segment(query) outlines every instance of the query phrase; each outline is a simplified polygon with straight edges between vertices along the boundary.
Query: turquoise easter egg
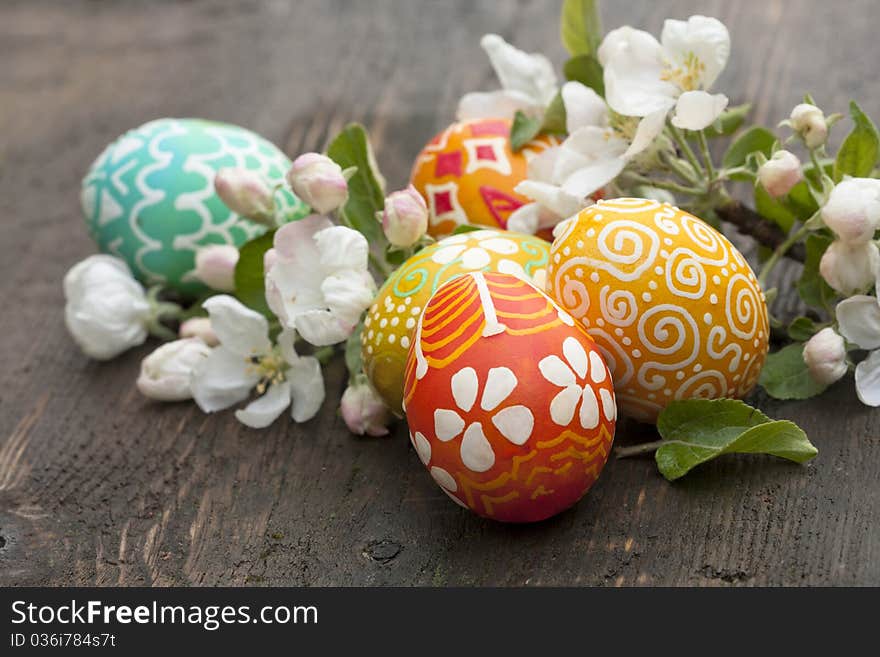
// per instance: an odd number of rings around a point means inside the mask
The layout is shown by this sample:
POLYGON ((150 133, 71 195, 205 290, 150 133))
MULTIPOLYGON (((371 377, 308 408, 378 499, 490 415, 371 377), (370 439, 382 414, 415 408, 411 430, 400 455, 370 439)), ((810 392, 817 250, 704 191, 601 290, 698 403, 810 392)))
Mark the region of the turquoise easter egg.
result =
MULTIPOLYGON (((81 203, 88 229, 102 252, 118 256, 127 262, 138 279, 147 285, 161 284, 187 295, 195 295, 207 289, 194 275, 195 253, 201 247, 212 244, 240 245, 264 232, 267 228, 232 213, 215 193, 213 182, 216 171, 226 167, 245 168, 262 174, 271 185, 282 182, 291 162, 276 146, 251 131, 232 125, 198 119, 163 118, 148 123, 123 135, 105 149, 92 165, 82 184, 81 203)), ((275 201, 286 220, 297 219, 309 214, 309 208, 284 186, 275 191, 275 201)))

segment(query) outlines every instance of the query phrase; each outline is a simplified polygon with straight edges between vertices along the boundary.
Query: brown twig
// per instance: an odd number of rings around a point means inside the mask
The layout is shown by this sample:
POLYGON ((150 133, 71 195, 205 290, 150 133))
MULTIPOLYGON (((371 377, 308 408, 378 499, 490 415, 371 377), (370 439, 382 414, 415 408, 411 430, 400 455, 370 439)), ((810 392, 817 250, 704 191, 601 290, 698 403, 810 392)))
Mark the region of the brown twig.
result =
MULTIPOLYGON (((734 225, 739 232, 752 237, 761 244, 772 249, 777 248, 787 237, 786 233, 778 226, 770 222, 752 209, 737 200, 732 200, 716 208, 716 213, 721 219, 734 225)), ((802 243, 792 245, 785 254, 786 257, 802 263, 805 261, 805 249, 802 243)))

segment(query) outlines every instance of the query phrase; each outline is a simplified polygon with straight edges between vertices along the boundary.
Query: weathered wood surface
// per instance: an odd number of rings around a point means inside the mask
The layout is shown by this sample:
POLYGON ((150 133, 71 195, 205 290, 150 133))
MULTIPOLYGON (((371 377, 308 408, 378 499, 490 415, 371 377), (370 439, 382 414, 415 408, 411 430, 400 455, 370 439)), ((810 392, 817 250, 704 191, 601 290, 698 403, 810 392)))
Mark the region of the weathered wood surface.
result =
MULTIPOLYGON (((528 50, 543 50, 561 64, 556 2, 308 1, 143 3, 5 1, 0 6, 0 299, 0 585, 599 584, 880 584, 880 413, 859 406, 849 377, 816 402, 761 404, 770 415, 797 420, 822 451, 808 468, 766 458, 724 458, 671 485, 659 476, 651 459, 611 462, 590 495, 571 511, 537 526, 504 526, 484 521, 452 505, 435 486, 408 445, 402 426, 390 440, 361 440, 348 435, 332 404, 345 386, 341 361, 328 370, 328 403, 318 418, 298 427, 286 418, 261 433, 244 428, 228 412, 204 417, 193 404, 157 405, 139 396, 133 382, 148 345, 107 364, 92 363, 77 351, 63 328, 61 278, 70 265, 93 251, 78 211, 78 180, 105 144, 127 129, 158 116, 205 116, 251 127, 294 153, 323 146, 328 136, 349 120, 364 121, 371 131, 379 159, 392 184, 402 184, 419 146, 450 120, 459 94, 496 85, 477 42, 482 33, 495 30, 528 50)), ((700 12, 720 17, 732 29, 733 59, 718 86, 736 102, 755 97, 755 119, 774 124, 809 90, 824 107, 840 109, 855 95, 871 115, 880 116, 880 95, 875 69, 880 53, 873 2, 605 2, 606 26, 628 23, 658 31, 663 18, 700 12)), ((652 437, 623 424, 617 438, 625 444, 652 437)))

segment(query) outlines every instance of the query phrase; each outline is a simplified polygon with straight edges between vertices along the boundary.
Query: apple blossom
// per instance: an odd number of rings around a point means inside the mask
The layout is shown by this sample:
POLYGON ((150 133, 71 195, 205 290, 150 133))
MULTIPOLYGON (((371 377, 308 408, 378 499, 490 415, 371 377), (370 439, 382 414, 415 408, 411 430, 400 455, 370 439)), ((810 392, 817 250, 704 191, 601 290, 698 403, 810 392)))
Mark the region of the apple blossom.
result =
POLYGON ((210 354, 211 348, 198 338, 185 338, 163 344, 142 360, 140 375, 137 380, 137 386, 141 393, 150 398, 162 401, 177 401, 191 398, 190 382, 193 368, 210 354))
POLYGON ((835 186, 821 212, 823 221, 835 234, 843 242, 854 245, 863 243, 872 239, 875 232, 880 226, 880 180, 869 178, 846 178, 835 186))
POLYGON ((142 344, 147 338, 149 325, 153 319, 150 303, 142 286, 134 279, 128 266, 121 259, 107 255, 93 255, 73 266, 65 275, 63 286, 66 300, 65 317, 66 326, 79 347, 90 357, 101 360, 108 360, 134 346, 142 344))
POLYGON ((275 206, 273 196, 273 190, 261 176, 255 172, 240 168, 223 168, 218 171, 214 179, 215 191, 226 206, 239 215, 260 223, 270 223, 274 213, 275 206))
POLYGON ((376 392, 372 388, 363 376, 357 378, 346 389, 341 398, 340 410, 344 421, 351 432, 357 435, 381 436, 388 435, 389 431, 386 426, 391 420, 390 412, 376 392))
POLYGON ((384 209, 380 215, 385 236, 392 245, 401 248, 407 248, 412 246, 426 233, 429 215, 427 205, 424 199, 414 186, 410 185, 407 189, 395 192, 385 198, 384 209))
POLYGON ((336 344, 348 338, 356 327, 362 314, 372 303, 376 290, 375 284, 368 270, 369 245, 365 237, 359 232, 346 227, 333 225, 327 218, 317 215, 312 215, 303 219, 286 224, 277 230, 274 237, 274 248, 267 251, 264 261, 266 297, 269 307, 278 317, 284 327, 295 330, 308 342, 317 346, 336 344))
POLYGON ((833 289, 845 296, 851 295, 865 290, 873 284, 880 268, 880 253, 876 244, 869 242, 861 244, 850 245, 840 241, 834 241, 827 248, 820 261, 820 274, 833 289))
POLYGON ((204 246, 198 250, 195 257, 195 274, 197 278, 214 290, 226 292, 232 292, 235 288, 234 272, 239 256, 239 252, 237 248, 231 245, 223 244, 204 246))
POLYGON ((323 402, 325 393, 320 363, 314 356, 299 356, 293 346, 295 335, 293 331, 283 331, 274 346, 270 339, 268 322, 264 316, 246 307, 229 295, 217 295, 206 300, 203 305, 208 310, 212 326, 219 339, 219 345, 210 351, 209 355, 194 367, 190 384, 193 398, 204 412, 209 413, 226 408, 245 400, 254 388, 262 395, 234 414, 239 421, 252 428, 263 428, 270 425, 288 406, 292 406, 292 417, 297 422, 304 422, 315 415, 323 402))
POLYGON ((490 92, 475 92, 467 94, 460 99, 457 114, 458 121, 482 118, 513 118, 517 110, 531 116, 539 116, 557 93, 557 79, 551 63, 544 55, 526 53, 505 42, 503 38, 495 34, 485 34, 481 40, 481 46, 488 55, 493 68, 502 86, 501 90, 490 92))
POLYGON ((795 185, 803 179, 803 174, 800 160, 792 153, 786 150, 778 150, 773 156, 758 168, 758 180, 768 193, 775 198, 786 195, 795 185))
POLYGON ((179 338, 189 338, 196 337, 200 339, 209 346, 215 346, 219 343, 218 339, 211 326, 210 318, 205 317, 194 317, 181 322, 179 329, 179 338))
POLYGON ((845 375, 848 369, 847 360, 847 353, 844 338, 831 328, 827 326, 815 334, 805 343, 803 351, 803 358, 808 367, 811 377, 818 383, 829 385, 835 382, 845 375))
POLYGON ((344 205, 348 199, 348 188, 346 176, 340 166, 330 158, 321 154, 312 152, 303 154, 295 159, 287 175, 287 179, 294 193, 319 213, 328 213, 344 205))
POLYGON ((822 110, 814 105, 807 103, 802 103, 795 106, 790 114, 789 125, 803 140, 807 148, 812 149, 819 147, 826 142, 828 133, 828 125, 822 110))
POLYGON ((726 65, 731 50, 728 29, 717 19, 696 15, 685 21, 669 19, 665 21, 660 42, 647 32, 626 26, 613 30, 606 35, 597 53, 604 70, 605 96, 611 109, 622 115, 645 117, 660 111, 664 116, 675 108, 672 124, 681 129, 700 130, 710 126, 727 106, 728 98, 722 94, 710 95, 709 90, 726 65))
POLYGON ((880 304, 877 297, 872 295, 857 295, 840 302, 835 311, 841 335, 847 340, 862 349, 870 351, 867 357, 855 367, 855 380, 857 395, 864 404, 871 406, 880 406, 880 304))

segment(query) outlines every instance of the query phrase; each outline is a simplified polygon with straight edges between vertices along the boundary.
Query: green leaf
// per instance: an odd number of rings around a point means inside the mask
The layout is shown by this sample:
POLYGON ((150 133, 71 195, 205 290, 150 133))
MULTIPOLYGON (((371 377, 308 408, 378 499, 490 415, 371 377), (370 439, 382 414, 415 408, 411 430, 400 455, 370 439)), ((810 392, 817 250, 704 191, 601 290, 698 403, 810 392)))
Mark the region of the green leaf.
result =
POLYGON ((567 133, 566 120, 566 112, 561 92, 557 92, 553 99, 545 110, 543 122, 538 132, 543 133, 556 134, 561 135, 567 133))
POLYGON ((789 400, 794 399, 799 400, 811 398, 821 393, 828 387, 815 381, 811 376, 803 357, 803 343, 794 343, 768 356, 759 379, 759 383, 769 395, 777 399, 789 400))
POLYGON ((268 317, 273 317, 265 298, 264 268, 263 263, 264 254, 273 246, 274 229, 244 244, 239 250, 239 258, 236 264, 234 273, 235 295, 244 305, 268 317))
POLYGON ((850 114, 854 124, 852 131, 846 137, 839 150, 835 162, 833 179, 839 182, 845 174, 855 177, 866 177, 870 175, 877 162, 880 149, 880 136, 876 127, 871 120, 854 101, 850 101, 850 114))
POLYGON ((362 322, 358 324, 355 330, 347 340, 345 346, 345 362, 351 378, 363 372, 362 350, 361 339, 364 326, 362 322))
POLYGON ((485 226, 481 226, 470 224, 460 224, 454 229, 452 233, 453 235, 467 233, 486 229, 485 226))
POLYGON ((804 464, 819 452, 810 442, 805 433, 790 421, 774 421, 759 411, 738 400, 726 399, 711 400, 691 399, 674 401, 661 412, 656 426, 663 440, 655 455, 659 471, 670 481, 680 478, 696 466, 723 454, 738 453, 769 454, 804 464))
POLYGON ((759 126, 753 126, 744 132, 732 142, 723 158, 723 166, 727 169, 744 165, 749 154, 759 151, 769 158, 773 145, 776 141, 776 136, 766 128, 759 126))
POLYGON ((349 199, 340 212, 343 222, 362 233, 371 243, 384 242, 381 225, 376 219, 376 213, 381 212, 384 207, 384 181, 376 166, 365 128, 359 124, 353 123, 346 126, 330 143, 326 154, 344 169, 356 167, 357 171, 348 182, 349 199))
POLYGON ((801 298, 807 305, 820 308, 829 308, 836 297, 836 293, 825 281, 820 274, 819 267, 822 256, 833 240, 829 236, 819 233, 811 233, 804 242, 806 255, 802 274, 797 284, 797 289, 801 298))
POLYGON ((730 107, 721 114, 714 124, 705 130, 706 137, 712 138, 731 135, 740 128, 752 107, 751 103, 745 103, 737 106, 730 107))
POLYGON ((796 215, 791 212, 781 201, 771 196, 760 183, 755 186, 754 193, 755 209, 759 214, 781 227, 785 233, 788 233, 797 219, 796 215))
POLYGON ((805 316, 800 316, 793 319, 786 330, 790 338, 799 342, 804 342, 810 339, 822 326, 816 324, 813 320, 805 316))
POLYGON ((564 0, 562 9, 560 30, 562 43, 572 56, 584 54, 595 55, 602 40, 602 29, 597 0, 564 0))
POLYGON ((522 111, 517 111, 515 115, 510 134, 512 151, 517 152, 538 135, 541 127, 541 118, 527 117, 522 111))
POLYGON ((598 94, 603 97, 605 93, 603 71, 602 67, 597 58, 591 55, 579 55, 569 59, 564 65, 563 70, 567 80, 580 82, 586 86, 593 89, 598 94))

